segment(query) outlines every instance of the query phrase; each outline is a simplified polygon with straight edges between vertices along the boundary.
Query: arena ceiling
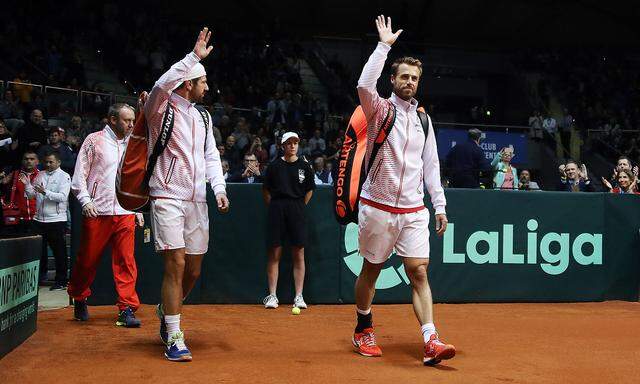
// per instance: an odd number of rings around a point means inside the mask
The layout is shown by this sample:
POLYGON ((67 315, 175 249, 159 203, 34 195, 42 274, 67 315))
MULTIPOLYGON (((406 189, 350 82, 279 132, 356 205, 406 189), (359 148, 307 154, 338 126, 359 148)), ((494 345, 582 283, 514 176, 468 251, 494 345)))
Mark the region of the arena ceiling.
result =
POLYGON ((535 1, 513 0, 397 0, 352 1, 338 0, 316 1, 301 1, 283 0, 279 1, 239 0, 225 3, 215 2, 216 13, 248 22, 273 22, 278 19, 282 26, 305 34, 327 35, 349 37, 361 37, 368 32, 372 32, 374 15, 381 13, 392 16, 397 26, 402 26, 407 33, 405 37, 418 42, 448 44, 480 44, 490 46, 584 46, 636 46, 640 39, 640 27, 637 21, 640 16, 640 8, 636 1, 602 0, 541 0, 535 1))

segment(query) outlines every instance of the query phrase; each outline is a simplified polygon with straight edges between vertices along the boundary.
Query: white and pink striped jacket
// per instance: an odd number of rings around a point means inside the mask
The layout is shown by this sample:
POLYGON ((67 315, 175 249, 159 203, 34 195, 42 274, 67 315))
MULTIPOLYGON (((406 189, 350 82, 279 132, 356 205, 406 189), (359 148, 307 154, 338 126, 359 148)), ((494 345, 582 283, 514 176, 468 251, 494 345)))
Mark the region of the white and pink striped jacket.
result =
POLYGON ((89 202, 93 202, 97 211, 100 216, 133 214, 133 212, 123 209, 119 204, 115 192, 115 183, 118 166, 124 153, 129 136, 119 140, 113 130, 107 125, 103 130, 88 135, 81 146, 77 159, 71 185, 71 190, 83 207, 89 202))
POLYGON ((396 106, 396 120, 374 163, 369 171, 361 192, 361 201, 365 204, 371 205, 390 212, 401 213, 413 212, 424 208, 424 187, 428 190, 436 214, 445 213, 446 201, 440 178, 440 169, 435 136, 430 118, 428 136, 425 143, 425 134, 417 113, 417 102, 414 98, 409 102, 401 99, 393 93, 389 99, 380 98, 376 88, 377 81, 381 74, 389 51, 391 47, 380 41, 365 65, 357 86, 360 103, 369 123, 367 129, 367 144, 366 165, 369 161, 373 144, 390 107, 396 106))
POLYGON ((209 129, 205 132, 205 125, 200 113, 193 104, 173 91, 183 80, 192 67, 200 61, 199 57, 193 51, 169 69, 155 84, 144 107, 145 114, 149 129, 149 154, 153 151, 168 103, 175 109, 174 125, 171 137, 165 149, 158 159, 149 183, 151 197, 166 198, 189 201, 206 202, 206 181, 209 181, 215 194, 224 193, 227 186, 223 176, 221 163, 210 122, 209 129), (205 150, 205 134, 207 137, 205 150))

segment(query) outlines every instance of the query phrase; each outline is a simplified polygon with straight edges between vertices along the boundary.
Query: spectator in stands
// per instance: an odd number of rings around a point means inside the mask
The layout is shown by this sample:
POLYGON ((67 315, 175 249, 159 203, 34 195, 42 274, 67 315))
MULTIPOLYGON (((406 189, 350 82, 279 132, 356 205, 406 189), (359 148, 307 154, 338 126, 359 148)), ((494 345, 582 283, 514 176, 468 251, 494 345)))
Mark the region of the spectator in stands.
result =
POLYGON ((222 169, 223 173, 223 178, 224 176, 225 181, 227 181, 230 175, 229 172, 229 163, 226 159, 222 159, 221 162, 222 169))
POLYGON ((554 143, 555 141, 555 135, 557 132, 557 122, 555 118, 554 118, 550 115, 548 115, 548 116, 544 118, 542 125, 546 137, 548 142, 550 143, 554 143))
POLYGON ((246 121, 245 117, 239 117, 235 127, 234 133, 233 131, 232 135, 235 140, 235 146, 242 154, 248 148, 246 148, 251 142, 251 136, 249 132, 249 128, 246 121))
POLYGON ((261 170, 266 166, 269 160, 269 155, 265 148, 263 147, 262 140, 257 134, 253 139, 251 146, 247 153, 255 155, 256 159, 258 160, 259 166, 261 170))
POLYGON ((15 99, 12 90, 6 89, 4 94, 4 98, 0 102, 0 118, 5 120, 10 119, 21 119, 22 117, 19 105, 15 99))
POLYGON ((326 150, 326 143, 324 138, 322 138, 322 132, 319 128, 314 131, 314 136, 309 140, 308 144, 310 151, 311 156, 320 156, 324 154, 326 150))
POLYGON ((300 141, 298 148, 298 153, 296 154, 300 157, 303 157, 305 161, 309 161, 308 160, 311 156, 311 151, 309 147, 307 139, 303 138, 300 141))
POLYGON ((70 175, 60 168, 61 162, 59 152, 53 151, 44 154, 41 158, 45 166, 45 171, 38 174, 32 183, 25 174, 20 174, 20 181, 26 186, 25 190, 28 197, 36 199, 36 214, 34 218, 35 232, 42 235, 42 252, 40 262, 40 282, 46 280, 48 269, 48 258, 47 245, 51 248, 55 259, 56 270, 55 283, 49 290, 62 290, 66 289, 68 279, 67 274, 68 270, 65 234, 67 219, 67 207, 71 181, 70 175))
POLYGON ((36 198, 27 198, 26 191, 26 185, 20 180, 20 176, 25 175, 32 183, 38 174, 38 157, 36 153, 31 150, 26 150, 22 156, 22 164, 21 169, 15 171, 3 178, 2 183, 5 189, 4 193, 6 206, 16 208, 15 213, 10 214, 4 213, 5 221, 10 215, 14 218, 11 232, 21 235, 33 233, 32 222, 33 218, 36 212, 36 198))
POLYGON ((568 160, 560 170, 564 172, 565 178, 561 178, 557 190, 571 192, 594 192, 595 190, 588 176, 586 165, 582 164, 578 169, 578 163, 573 160, 568 160))
POLYGON ((260 171, 259 163, 255 155, 247 153, 244 157, 244 168, 241 172, 231 176, 228 179, 229 182, 234 183, 262 183, 263 177, 260 171))
POLYGON ((44 124, 43 115, 42 111, 38 109, 34 109, 30 115, 30 120, 20 128, 17 134, 18 147, 20 152, 24 153, 26 150, 37 151, 39 147, 47 143, 47 133, 44 124))
POLYGON ((622 194, 640 194, 640 193, 634 185, 636 178, 632 171, 626 169, 622 169, 617 174, 617 186, 614 188, 612 188, 611 184, 604 180, 605 184, 604 185, 609 189, 611 193, 622 194))
POLYGON ((32 99, 32 94, 33 88, 30 84, 31 82, 25 71, 21 71, 16 78, 13 79, 13 90, 18 100, 24 107, 28 106, 32 99))
POLYGON ((5 124, 4 120, 0 117, 0 171, 3 171, 7 173, 11 171, 11 167, 14 163, 15 151, 17 144, 13 139, 5 124))
POLYGON ((330 170, 327 170, 325 166, 325 161, 323 157, 319 156, 313 161, 314 167, 314 173, 315 175, 314 180, 316 185, 333 185, 333 181, 332 176, 330 170))
POLYGON ((236 140, 233 135, 229 135, 225 142, 224 157, 229 163, 230 169, 232 173, 237 172, 241 166, 241 151, 237 148, 236 144, 236 140))
POLYGON ((75 165, 76 155, 68 145, 63 141, 64 133, 64 129, 57 127, 50 131, 49 140, 49 144, 41 146, 38 152, 38 154, 41 160, 45 154, 53 152, 58 153, 58 157, 61 162, 61 169, 68 174, 72 175, 75 165))
POLYGON ((570 155, 570 149, 571 131, 573 127, 574 123, 574 118, 569 112, 567 108, 563 108, 563 116, 559 124, 561 142, 563 150, 567 157, 571 156, 570 155))
POLYGON ((284 124, 286 121, 287 107, 285 102, 282 98, 281 92, 276 92, 272 98, 268 101, 267 106, 267 120, 270 125, 273 126, 277 123, 284 124))
POLYGON ((626 156, 622 156, 618 158, 618 159, 612 175, 610 181, 605 179, 604 176, 602 179, 603 185, 610 190, 614 188, 618 187, 618 174, 623 171, 627 171, 634 175, 632 179, 632 185, 634 189, 640 189, 637 185, 639 181, 637 177, 638 168, 637 166, 632 169, 632 164, 630 159, 626 156))
POLYGON ((481 173, 489 173, 491 170, 491 165, 486 158, 484 153, 480 146, 482 131, 476 128, 468 130, 468 141, 464 143, 459 143, 451 149, 446 158, 446 164, 447 170, 450 176, 450 186, 454 188, 479 188, 481 173))
POLYGON ((495 172, 495 175, 493 181, 493 189, 511 189, 513 190, 518 189, 518 178, 517 169, 511 165, 511 161, 514 156, 513 147, 508 147, 506 148, 502 148, 500 152, 495 156, 491 164, 495 172))
POLYGON ((542 125, 543 119, 538 110, 534 110, 532 116, 529 117, 528 124, 530 128, 530 137, 536 139, 542 139, 542 125))
POLYGON ((531 180, 531 175, 529 170, 527 169, 523 169, 520 173, 520 177, 518 187, 519 190, 530 191, 537 191, 541 190, 539 186, 536 182, 532 181, 531 180))

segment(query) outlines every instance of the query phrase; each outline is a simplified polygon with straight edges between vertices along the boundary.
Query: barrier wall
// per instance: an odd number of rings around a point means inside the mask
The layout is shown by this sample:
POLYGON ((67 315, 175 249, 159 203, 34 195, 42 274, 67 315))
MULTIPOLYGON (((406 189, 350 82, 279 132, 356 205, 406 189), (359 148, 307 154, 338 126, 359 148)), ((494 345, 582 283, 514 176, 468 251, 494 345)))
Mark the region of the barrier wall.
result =
MULTIPOLYGON (((432 230, 429 275, 435 301, 441 302, 582 301, 617 300, 637 301, 640 282, 640 266, 639 257, 640 199, 636 196, 590 193, 533 192, 448 189, 447 194, 449 227, 444 237, 436 237, 432 230)), ((259 303, 266 293, 266 211, 258 185, 228 185, 228 192, 232 205, 229 214, 220 215, 211 203, 212 237, 203 265, 201 279, 187 301, 194 303, 259 303)), ((357 226, 340 227, 332 216, 332 189, 320 187, 316 190, 306 212, 308 221, 307 268, 305 299, 312 303, 332 303, 353 302, 353 284, 363 261, 357 251, 357 226)), ((162 259, 153 250, 153 241, 145 243, 142 229, 137 231, 136 256, 139 268, 138 289, 142 302, 158 303, 162 273, 162 259)), ((376 303, 410 303, 410 289, 401 261, 396 255, 390 257, 377 283, 376 303)), ((93 290, 92 304, 113 304, 115 297, 109 257, 104 257, 93 290)), ((285 253, 281 267, 278 297, 285 302, 292 300, 293 288, 290 258, 285 253)), ((78 243, 80 211, 74 208, 74 244, 78 243)))
POLYGON ((12 239, 0 239, 0 359, 21 344, 36 331, 38 300, 38 289, 39 263, 42 239, 39 235, 12 239))

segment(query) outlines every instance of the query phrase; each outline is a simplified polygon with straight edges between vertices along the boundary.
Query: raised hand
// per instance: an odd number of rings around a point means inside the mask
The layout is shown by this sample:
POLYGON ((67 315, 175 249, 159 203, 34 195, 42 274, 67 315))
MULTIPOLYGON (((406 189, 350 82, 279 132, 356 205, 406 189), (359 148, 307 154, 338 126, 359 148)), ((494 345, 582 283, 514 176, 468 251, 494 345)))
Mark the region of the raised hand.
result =
POLYGON ((580 174, 581 178, 585 179, 586 181, 588 178, 588 174, 587 169, 585 164, 582 164, 580 170, 580 174))
POLYGON ((612 190, 612 188, 613 188, 611 184, 608 180, 603 177, 600 179, 602 179, 602 183, 608 190, 612 190))
POLYGON ((194 47, 193 52, 202 60, 208 56, 213 49, 213 46, 207 46, 211 36, 211 33, 206 26, 200 32, 194 47))
POLYGON ((394 33, 392 32, 391 19, 389 16, 386 21, 384 15, 379 15, 375 21, 379 36, 380 41, 386 44, 391 45, 397 40, 398 36, 403 32, 402 28, 394 33))

